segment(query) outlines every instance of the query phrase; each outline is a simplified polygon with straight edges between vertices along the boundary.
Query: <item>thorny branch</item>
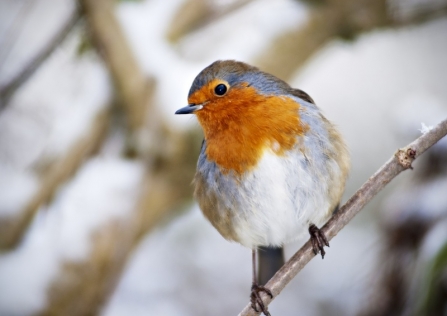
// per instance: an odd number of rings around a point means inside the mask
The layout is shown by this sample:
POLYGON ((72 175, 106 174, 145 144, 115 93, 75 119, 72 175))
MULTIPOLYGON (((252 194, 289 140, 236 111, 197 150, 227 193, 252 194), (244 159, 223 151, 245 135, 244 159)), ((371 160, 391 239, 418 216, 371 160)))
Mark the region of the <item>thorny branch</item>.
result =
MULTIPOLYGON (((447 119, 446 119, 405 147, 400 149, 373 175, 360 188, 340 209, 326 224, 322 230, 330 241, 358 212, 384 187, 395 177, 401 172, 412 167, 410 163, 447 134, 447 119)), ((275 298, 279 295, 284 288, 315 255, 313 252, 311 243, 309 240, 270 280, 265 286, 271 290, 275 298)), ((259 314, 252 309, 251 304, 248 304, 238 316, 253 316, 259 314)), ((267 295, 261 294, 263 300, 266 306, 273 300, 267 295)))

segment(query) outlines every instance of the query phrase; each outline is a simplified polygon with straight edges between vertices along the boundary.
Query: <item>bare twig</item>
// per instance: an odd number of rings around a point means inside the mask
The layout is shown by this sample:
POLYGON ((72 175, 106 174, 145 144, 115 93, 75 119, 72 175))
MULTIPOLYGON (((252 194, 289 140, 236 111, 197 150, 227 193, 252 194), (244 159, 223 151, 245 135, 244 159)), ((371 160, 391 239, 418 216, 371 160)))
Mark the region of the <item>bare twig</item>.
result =
POLYGON ((64 40, 66 38, 78 21, 80 17, 80 14, 78 10, 75 10, 59 31, 42 51, 41 51, 13 78, 6 84, 0 88, 0 110, 4 109, 13 95, 17 89, 23 85, 34 73, 39 67, 51 54, 64 40))
MULTIPOLYGON (((326 224, 322 229, 329 240, 335 236, 379 191, 401 172, 411 167, 411 162, 432 146, 443 137, 447 134, 447 118, 428 132, 424 134, 404 148, 400 149, 373 175, 362 186, 326 224)), ((266 285, 272 292, 275 298, 279 295, 284 288, 298 273, 315 255, 313 252, 311 243, 308 241, 272 278, 266 285)), ((248 316, 259 315, 252 308, 249 303, 238 316, 248 316)), ((267 305, 273 300, 267 295, 261 294, 265 304, 267 305)))

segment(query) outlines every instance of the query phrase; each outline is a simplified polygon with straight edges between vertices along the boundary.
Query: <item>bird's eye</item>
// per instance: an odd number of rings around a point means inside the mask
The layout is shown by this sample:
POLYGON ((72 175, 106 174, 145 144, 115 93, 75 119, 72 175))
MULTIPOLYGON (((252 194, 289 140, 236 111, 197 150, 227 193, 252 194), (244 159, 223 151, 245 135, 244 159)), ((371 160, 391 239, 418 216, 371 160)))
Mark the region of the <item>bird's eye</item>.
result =
POLYGON ((215 87, 214 91, 217 96, 221 96, 225 95, 225 94, 227 91, 227 86, 224 84, 219 84, 215 87))

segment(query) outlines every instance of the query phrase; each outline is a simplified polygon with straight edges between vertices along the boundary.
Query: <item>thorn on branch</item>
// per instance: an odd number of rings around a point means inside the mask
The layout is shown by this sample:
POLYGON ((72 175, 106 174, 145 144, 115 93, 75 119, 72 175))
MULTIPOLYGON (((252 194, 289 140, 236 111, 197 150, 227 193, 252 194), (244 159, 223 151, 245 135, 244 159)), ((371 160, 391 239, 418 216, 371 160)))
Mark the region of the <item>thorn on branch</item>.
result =
POLYGON ((412 164, 415 158, 416 154, 416 150, 410 147, 411 148, 406 148, 400 149, 397 151, 395 155, 400 165, 406 169, 413 169, 412 164))

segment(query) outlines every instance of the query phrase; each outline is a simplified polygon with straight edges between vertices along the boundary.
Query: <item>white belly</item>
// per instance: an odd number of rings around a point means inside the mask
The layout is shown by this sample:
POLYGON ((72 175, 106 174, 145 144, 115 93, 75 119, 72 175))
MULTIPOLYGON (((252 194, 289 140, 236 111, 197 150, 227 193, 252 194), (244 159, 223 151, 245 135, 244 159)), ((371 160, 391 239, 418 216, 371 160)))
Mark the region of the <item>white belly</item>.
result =
MULTIPOLYGON (((198 176, 195 181, 207 181, 206 192, 196 192, 201 207, 207 217, 216 228, 225 238, 234 240, 249 248, 253 248, 257 246, 280 246, 307 233, 310 222, 319 225, 327 219, 331 212, 334 202, 329 200, 328 187, 329 174, 321 164, 317 165, 310 163, 301 152, 294 151, 285 156, 278 156, 272 152, 267 150, 254 170, 246 173, 240 181, 230 174, 223 175, 213 162, 207 161, 198 171, 198 176), (211 195, 213 200, 213 207, 211 216, 205 209, 210 202, 200 199, 209 199, 211 195), (227 231, 229 225, 232 225, 231 235, 227 231)), ((333 165, 331 162, 325 166, 333 165)), ((198 185, 199 191, 202 186, 198 185)))
POLYGON ((235 221, 235 230, 240 243, 248 247, 263 245, 279 246, 306 233, 310 222, 320 225, 328 213, 329 205, 327 194, 327 187, 325 183, 317 180, 315 170, 307 165, 304 157, 279 157, 267 151, 257 167, 243 182, 241 190, 252 198, 238 199, 234 209, 242 210, 243 215, 247 212, 250 216, 241 216, 239 221, 235 221))

